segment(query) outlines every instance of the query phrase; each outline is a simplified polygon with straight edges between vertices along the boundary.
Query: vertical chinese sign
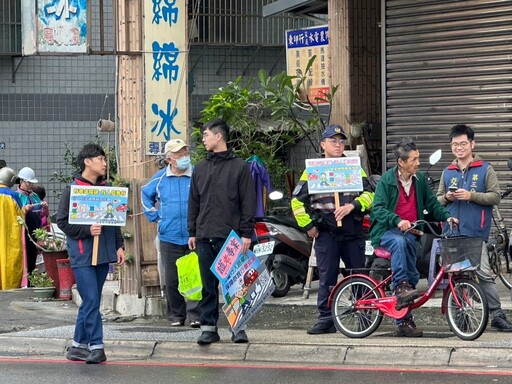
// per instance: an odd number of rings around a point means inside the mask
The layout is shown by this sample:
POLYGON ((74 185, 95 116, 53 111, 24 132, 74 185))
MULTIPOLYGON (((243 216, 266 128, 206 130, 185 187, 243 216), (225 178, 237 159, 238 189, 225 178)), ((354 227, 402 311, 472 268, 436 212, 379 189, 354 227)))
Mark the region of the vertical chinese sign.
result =
POLYGON ((88 45, 87 42, 87 0, 37 0, 37 21, 36 30, 37 51, 43 53, 86 53, 88 45))
POLYGON ((146 140, 145 151, 146 155, 163 155, 165 143, 171 139, 180 138, 187 141, 188 111, 187 77, 188 71, 187 9, 185 0, 164 1, 160 0, 145 0, 144 5, 144 29, 145 33, 144 44, 145 98, 145 136, 146 140))
POLYGON ((286 31, 287 71, 288 75, 292 76, 296 76, 299 70, 303 72, 312 56, 316 56, 314 63, 306 75, 307 79, 306 89, 308 97, 313 103, 322 104, 327 104, 314 99, 318 97, 323 98, 329 93, 330 87, 330 78, 328 48, 329 41, 328 30, 328 26, 315 26, 317 27, 306 28, 298 30, 292 30, 286 31))

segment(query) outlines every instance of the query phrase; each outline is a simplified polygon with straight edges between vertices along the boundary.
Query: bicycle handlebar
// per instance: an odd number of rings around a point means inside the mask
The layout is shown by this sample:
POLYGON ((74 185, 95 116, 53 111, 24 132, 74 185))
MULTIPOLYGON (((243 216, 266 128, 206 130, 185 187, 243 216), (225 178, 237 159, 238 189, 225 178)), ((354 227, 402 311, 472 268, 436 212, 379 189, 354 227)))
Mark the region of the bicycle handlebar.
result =
MULTIPOLYGON (((437 224, 437 222, 429 222, 425 220, 420 219, 413 222, 410 228, 403 233, 407 233, 422 224, 425 224, 435 236, 440 237, 443 235, 438 233, 437 232, 434 228, 433 228, 431 224, 437 224)), ((450 231, 453 231, 453 224, 458 225, 455 223, 449 223, 450 225, 450 231)))

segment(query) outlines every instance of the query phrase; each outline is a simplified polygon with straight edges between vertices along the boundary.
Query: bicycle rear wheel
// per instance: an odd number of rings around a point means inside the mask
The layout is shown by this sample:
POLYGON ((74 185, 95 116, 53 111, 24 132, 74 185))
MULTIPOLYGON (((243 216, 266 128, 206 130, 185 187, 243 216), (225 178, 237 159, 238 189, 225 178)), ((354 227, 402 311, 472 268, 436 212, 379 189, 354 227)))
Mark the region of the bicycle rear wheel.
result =
POLYGON ((383 297, 381 293, 375 289, 375 284, 370 280, 363 277, 355 277, 347 280, 338 287, 335 292, 331 309, 333 318, 334 324, 339 331, 346 336, 352 338, 363 338, 368 336, 374 332, 381 324, 383 315, 380 310, 369 307, 358 309, 356 305, 359 299, 365 299, 369 300, 383 297))
POLYGON ((462 340, 474 340, 481 336, 487 325, 489 313, 486 297, 478 284, 472 280, 468 279, 459 279, 454 284, 454 290, 449 292, 447 299, 447 306, 446 317, 452 331, 462 340))
POLYGON ((498 251, 497 250, 495 255, 493 255, 495 258, 496 272, 500 279, 503 283, 508 289, 512 289, 512 263, 509 254, 503 249, 502 249, 498 251))

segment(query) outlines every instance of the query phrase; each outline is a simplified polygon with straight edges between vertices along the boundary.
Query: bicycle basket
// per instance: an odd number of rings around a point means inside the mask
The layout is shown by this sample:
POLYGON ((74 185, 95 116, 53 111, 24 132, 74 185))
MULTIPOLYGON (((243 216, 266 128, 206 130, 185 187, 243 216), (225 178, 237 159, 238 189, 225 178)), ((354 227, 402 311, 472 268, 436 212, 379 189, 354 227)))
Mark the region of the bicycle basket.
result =
POLYGON ((439 240, 439 246, 442 262, 447 272, 451 272, 473 270, 480 270, 480 265, 483 240, 482 238, 468 237, 450 237, 439 240))

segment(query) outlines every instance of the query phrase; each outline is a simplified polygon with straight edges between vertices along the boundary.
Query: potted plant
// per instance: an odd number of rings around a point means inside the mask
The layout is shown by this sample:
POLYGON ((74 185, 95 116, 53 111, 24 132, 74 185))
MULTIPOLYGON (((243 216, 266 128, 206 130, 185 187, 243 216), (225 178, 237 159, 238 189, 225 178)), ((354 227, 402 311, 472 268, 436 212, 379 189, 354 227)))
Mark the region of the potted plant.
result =
POLYGON ((38 248, 39 249, 44 252, 59 252, 66 251, 65 235, 61 232, 56 232, 54 225, 50 224, 50 232, 45 228, 37 228, 32 234, 36 241, 35 243, 38 248))
POLYGON ((55 290, 54 281, 46 272, 41 272, 35 268, 32 272, 27 275, 27 278, 33 288, 36 297, 40 299, 47 299, 51 298, 54 294, 55 290))
MULTIPOLYGON (((60 283, 57 260, 68 259, 68 256, 66 248, 66 235, 53 224, 48 216, 49 231, 45 228, 39 228, 29 235, 30 241, 41 251, 43 258, 46 273, 54 280, 57 295, 60 291, 60 283)), ((25 221, 22 217, 18 216, 17 218, 19 223, 28 231, 25 221)))
MULTIPOLYGON (((29 237, 32 242, 37 248, 43 252, 66 252, 66 237, 64 233, 58 229, 55 225, 51 223, 50 217, 48 217, 48 230, 45 228, 39 228, 33 231, 33 233, 29 233, 29 237)), ((29 231, 24 219, 20 216, 17 216, 17 220, 20 225, 24 226, 27 231, 29 231)))

